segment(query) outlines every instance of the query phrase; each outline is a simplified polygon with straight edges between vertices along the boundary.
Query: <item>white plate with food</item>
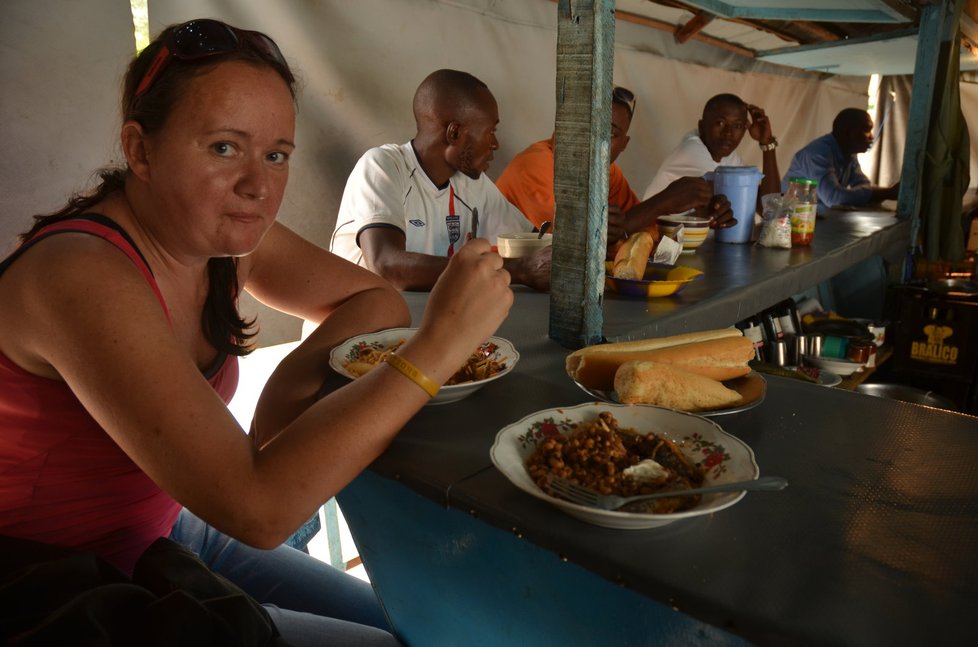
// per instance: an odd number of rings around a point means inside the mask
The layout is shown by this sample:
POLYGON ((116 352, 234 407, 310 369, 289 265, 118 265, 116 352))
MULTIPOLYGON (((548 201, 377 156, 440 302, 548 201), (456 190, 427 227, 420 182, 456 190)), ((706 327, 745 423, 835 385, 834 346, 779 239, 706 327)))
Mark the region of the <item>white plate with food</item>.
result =
POLYGON ((652 406, 591 403, 538 411, 500 430, 490 452, 492 462, 514 485, 531 495, 554 505, 571 516, 596 525, 620 529, 644 529, 658 527, 683 519, 711 514, 733 505, 743 498, 744 491, 659 499, 655 500, 656 511, 630 512, 600 509, 573 503, 553 495, 545 489, 548 476, 554 465, 569 465, 560 458, 571 448, 566 439, 578 434, 590 436, 600 444, 610 438, 613 442, 604 444, 613 450, 588 456, 588 469, 569 468, 569 473, 558 466, 559 474, 588 486, 601 474, 607 474, 608 462, 613 463, 612 476, 617 493, 627 494, 635 487, 654 489, 658 487, 687 489, 696 485, 710 485, 758 478, 759 470, 753 452, 747 444, 726 432, 712 420, 692 414, 652 406), (659 465, 652 473, 653 482, 636 483, 637 477, 623 474, 620 466, 639 459, 646 462, 651 447, 657 447, 654 459, 659 465), (625 453, 634 456, 628 459, 621 451, 626 442, 625 453), (614 424, 601 414, 610 414, 614 424), (638 441, 636 434, 646 437, 638 441))
MULTIPOLYGON (((500 337, 492 336, 475 349, 469 359, 429 402, 430 405, 445 404, 463 399, 489 383, 502 377, 513 369, 520 357, 514 346, 507 340, 500 337)), ((416 332, 417 328, 393 328, 373 333, 355 336, 334 347, 330 353, 329 364, 338 373, 350 379, 355 379, 382 363, 387 355, 393 352, 416 332)))
POLYGON ((838 385, 843 381, 841 376, 831 372, 823 370, 819 370, 818 380, 818 384, 827 387, 833 387, 838 385))
MULTIPOLYGON (((741 377, 723 381, 724 386, 735 391, 740 394, 740 400, 728 405, 709 410, 701 410, 688 412, 704 416, 716 416, 736 413, 748 410, 758 406, 764 401, 766 394, 766 381, 762 374, 752 370, 748 375, 741 377)), ((576 381, 574 383, 586 393, 604 402, 616 404, 622 404, 617 394, 614 390, 608 391, 596 389, 591 389, 576 381)))

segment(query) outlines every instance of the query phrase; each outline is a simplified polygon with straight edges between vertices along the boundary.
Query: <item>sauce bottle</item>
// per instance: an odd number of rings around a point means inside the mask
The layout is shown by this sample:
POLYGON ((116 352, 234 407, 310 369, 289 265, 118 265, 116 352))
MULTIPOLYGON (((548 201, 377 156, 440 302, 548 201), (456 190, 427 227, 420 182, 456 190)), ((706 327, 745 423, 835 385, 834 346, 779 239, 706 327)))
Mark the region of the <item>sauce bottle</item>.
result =
POLYGON ((802 333, 801 329, 800 318, 797 311, 797 306, 794 300, 790 297, 776 304, 775 309, 782 331, 785 336, 792 336, 802 333))
POLYGON ((765 340, 769 345, 784 338, 784 332, 781 327, 781 323, 780 319, 777 315, 773 307, 761 312, 759 316, 762 324, 765 340))
POLYGON ((757 316, 752 316, 742 321, 737 323, 736 327, 740 329, 746 338, 750 339, 754 348, 755 355, 755 359, 759 361, 764 361, 764 346, 765 344, 764 335, 761 323, 757 316))
POLYGON ((791 227, 791 238, 792 246, 805 246, 810 244, 814 235, 817 202, 816 193, 817 181, 808 178, 789 178, 788 189, 783 199, 782 212, 787 214, 790 219, 791 227))

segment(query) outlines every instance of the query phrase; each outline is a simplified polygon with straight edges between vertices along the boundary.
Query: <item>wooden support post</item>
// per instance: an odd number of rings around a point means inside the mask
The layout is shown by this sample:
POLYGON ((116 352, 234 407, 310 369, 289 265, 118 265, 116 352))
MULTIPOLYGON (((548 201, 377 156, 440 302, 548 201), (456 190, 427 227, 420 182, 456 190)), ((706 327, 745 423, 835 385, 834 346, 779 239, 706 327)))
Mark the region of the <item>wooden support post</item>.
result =
POLYGON ((555 180, 554 184, 556 204, 550 307, 549 336, 566 347, 575 348, 596 343, 603 338, 603 303, 608 209, 611 113, 615 19, 615 0, 559 0, 556 79, 555 180))
POLYGON ((909 112, 908 127, 901 176, 901 181, 897 207, 897 217, 912 219, 910 246, 917 246, 920 224, 921 186, 927 143, 932 115, 938 111, 940 94, 937 90, 944 80, 939 76, 946 72, 946 65, 940 65, 941 53, 948 51, 948 43, 954 36, 964 0, 944 0, 923 7, 919 23, 917 50, 909 112))

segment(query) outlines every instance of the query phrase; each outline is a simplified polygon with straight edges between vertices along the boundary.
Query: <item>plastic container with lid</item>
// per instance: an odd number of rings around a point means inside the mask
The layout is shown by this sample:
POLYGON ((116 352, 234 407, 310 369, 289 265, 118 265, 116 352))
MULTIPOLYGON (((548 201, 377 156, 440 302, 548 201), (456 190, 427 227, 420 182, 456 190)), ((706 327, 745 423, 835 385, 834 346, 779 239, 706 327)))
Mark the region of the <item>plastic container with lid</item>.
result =
POLYGON ((730 166, 720 165, 713 172, 705 173, 704 178, 714 184, 714 194, 724 194, 730 202, 736 224, 730 227, 716 229, 715 240, 722 243, 747 243, 751 241, 754 228, 754 217, 757 206, 757 190, 764 175, 756 166, 730 166))
POLYGON ((817 202, 816 191, 817 181, 805 178, 796 178, 789 178, 788 189, 784 196, 782 210, 789 215, 791 226, 791 238, 792 246, 805 246, 811 243, 814 236, 817 202))

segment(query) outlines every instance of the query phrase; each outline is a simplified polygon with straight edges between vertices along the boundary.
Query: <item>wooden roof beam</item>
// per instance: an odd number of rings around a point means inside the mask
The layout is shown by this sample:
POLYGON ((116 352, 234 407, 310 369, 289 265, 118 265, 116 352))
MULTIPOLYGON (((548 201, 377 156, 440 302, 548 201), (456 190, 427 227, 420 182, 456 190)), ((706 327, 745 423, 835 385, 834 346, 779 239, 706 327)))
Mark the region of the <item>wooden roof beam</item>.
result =
MULTIPOLYGON (((884 4, 885 4, 893 10, 906 18, 910 22, 916 22, 919 16, 919 12, 916 6, 902 0, 882 0, 884 4)), ((929 2, 925 1, 920 4, 926 4, 929 2)))
POLYGON ((807 21, 799 21, 792 23, 798 28, 810 34, 820 41, 833 41, 840 40, 839 34, 824 27, 815 22, 807 21))
POLYGON ((970 52, 972 56, 978 55, 978 20, 975 19, 978 14, 978 0, 969 0, 965 6, 959 22, 959 26, 961 35, 961 45, 970 52), (969 14, 969 10, 975 14, 976 15, 969 14))
POLYGON ((978 0, 966 0, 965 5, 963 9, 963 13, 971 19, 974 23, 978 23, 978 0))
MULTIPOLYGON (((617 19, 675 34, 677 29, 675 25, 655 20, 642 16, 627 12, 616 10, 615 14, 617 19)), ((711 37, 700 33, 696 33, 690 38, 713 46, 751 59, 755 58, 755 52, 749 49, 735 45, 717 38, 711 37)))
POLYGON ((715 15, 706 11, 700 11, 693 16, 687 23, 675 31, 674 36, 677 43, 682 44, 686 43, 689 39, 697 34, 706 26, 714 20, 715 15))
MULTIPOLYGON (((763 31, 773 35, 788 43, 797 43, 802 44, 797 35, 780 29, 776 26, 775 21, 753 21, 742 18, 723 18, 723 20, 763 31)), ((685 3, 678 0, 649 0, 657 4, 688 12, 695 16, 690 22, 696 20, 698 10, 685 3)), ((807 27, 813 23, 805 22, 792 23, 813 35, 812 41, 816 41, 819 36, 815 30, 824 29, 813 25, 811 29, 807 27)), ((831 40, 839 40, 838 36, 829 32, 831 40)), ((686 41, 679 41, 678 34, 676 40, 682 43, 686 41)))

